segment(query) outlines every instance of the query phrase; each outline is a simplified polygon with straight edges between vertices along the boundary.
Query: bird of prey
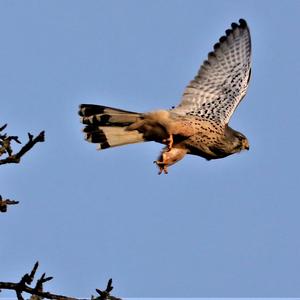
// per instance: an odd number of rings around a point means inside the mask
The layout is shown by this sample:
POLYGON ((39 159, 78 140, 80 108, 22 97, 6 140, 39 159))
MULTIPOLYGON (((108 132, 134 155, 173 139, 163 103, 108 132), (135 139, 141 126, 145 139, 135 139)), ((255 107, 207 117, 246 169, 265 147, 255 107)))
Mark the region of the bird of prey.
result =
POLYGON ((83 131, 88 142, 97 143, 99 150, 122 145, 148 141, 154 141, 165 145, 159 157, 155 162, 159 169, 159 175, 163 172, 167 174, 167 168, 182 159, 186 154, 197 155, 208 160, 222 158, 249 148, 248 140, 243 134, 229 127, 228 123, 237 106, 245 96, 251 75, 251 42, 249 28, 245 20, 240 19, 238 24, 233 22, 230 29, 226 30, 226 34, 214 45, 214 49, 203 63, 194 79, 185 88, 180 104, 172 109, 141 113, 133 112, 100 105, 88 104, 80 105, 79 115, 81 116, 81 121, 85 126, 83 131))

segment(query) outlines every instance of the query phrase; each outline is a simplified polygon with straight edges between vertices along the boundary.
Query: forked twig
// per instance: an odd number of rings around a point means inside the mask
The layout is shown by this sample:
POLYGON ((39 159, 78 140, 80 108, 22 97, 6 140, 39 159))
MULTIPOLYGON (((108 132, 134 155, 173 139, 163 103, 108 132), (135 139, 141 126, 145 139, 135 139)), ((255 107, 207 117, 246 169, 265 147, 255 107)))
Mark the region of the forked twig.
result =
MULTIPOLYGON (((5 154, 9 155, 7 157, 0 160, 0 165, 4 164, 13 163, 19 163, 21 159, 21 157, 31 149, 36 143, 45 141, 45 132, 41 131, 35 138, 32 134, 28 133, 28 141, 15 155, 13 152, 11 145, 12 141, 21 144, 17 136, 7 136, 7 134, 0 134, 0 156, 1 156, 5 154)), ((0 132, 4 130, 6 128, 7 124, 6 124, 0 128, 0 132)))

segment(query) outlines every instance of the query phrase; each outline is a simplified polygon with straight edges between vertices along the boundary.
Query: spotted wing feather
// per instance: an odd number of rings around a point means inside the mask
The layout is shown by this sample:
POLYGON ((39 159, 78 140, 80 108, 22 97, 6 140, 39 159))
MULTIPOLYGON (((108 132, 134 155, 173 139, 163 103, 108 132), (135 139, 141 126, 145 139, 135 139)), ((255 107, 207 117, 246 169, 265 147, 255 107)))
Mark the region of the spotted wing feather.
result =
POLYGON ((209 53, 207 58, 204 62, 195 78, 189 83, 184 92, 181 103, 173 111, 182 115, 192 115, 200 117, 203 119, 223 124, 227 124, 234 111, 246 93, 251 73, 251 42, 249 29, 245 20, 241 19, 238 24, 233 23, 231 29, 226 30, 226 35, 221 37, 218 43, 214 45, 214 51, 209 53))

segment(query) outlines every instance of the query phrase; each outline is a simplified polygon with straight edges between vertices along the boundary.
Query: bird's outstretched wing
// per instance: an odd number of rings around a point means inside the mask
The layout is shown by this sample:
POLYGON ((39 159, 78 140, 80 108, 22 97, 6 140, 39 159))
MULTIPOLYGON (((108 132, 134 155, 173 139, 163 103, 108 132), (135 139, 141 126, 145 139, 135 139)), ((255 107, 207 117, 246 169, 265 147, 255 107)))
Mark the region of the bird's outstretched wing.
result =
POLYGON ((214 51, 208 54, 208 59, 204 62, 195 78, 189 84, 185 90, 180 104, 173 111, 181 115, 191 115, 200 117, 204 119, 217 122, 223 124, 227 124, 235 109, 246 94, 247 89, 251 73, 251 42, 249 29, 245 20, 240 19, 238 24, 232 22, 231 29, 226 30, 226 35, 221 37, 218 42, 214 46, 214 51))

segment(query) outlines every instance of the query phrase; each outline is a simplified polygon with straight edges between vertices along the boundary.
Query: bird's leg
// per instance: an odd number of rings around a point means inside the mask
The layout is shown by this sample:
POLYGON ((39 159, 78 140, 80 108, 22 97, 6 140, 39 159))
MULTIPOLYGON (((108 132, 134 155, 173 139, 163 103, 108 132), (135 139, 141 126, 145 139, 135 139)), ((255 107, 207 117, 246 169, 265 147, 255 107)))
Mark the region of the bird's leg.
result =
POLYGON ((167 143, 166 144, 168 148, 168 152, 169 151, 172 149, 174 141, 173 138, 173 134, 170 134, 168 138, 163 140, 163 143, 167 143))
POLYGON ((159 167, 159 171, 158 175, 162 174, 163 171, 165 173, 163 174, 168 174, 167 168, 168 164, 167 166, 167 161, 165 153, 162 153, 162 161, 157 160, 153 162, 159 167))

